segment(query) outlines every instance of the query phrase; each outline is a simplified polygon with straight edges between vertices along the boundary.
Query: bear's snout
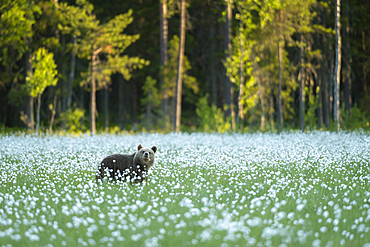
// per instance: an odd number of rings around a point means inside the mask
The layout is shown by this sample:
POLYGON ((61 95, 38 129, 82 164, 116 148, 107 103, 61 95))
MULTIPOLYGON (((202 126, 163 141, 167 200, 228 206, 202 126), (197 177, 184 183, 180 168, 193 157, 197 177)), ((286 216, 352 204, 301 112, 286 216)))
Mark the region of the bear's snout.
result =
POLYGON ((145 159, 149 159, 149 152, 144 152, 143 158, 145 159))

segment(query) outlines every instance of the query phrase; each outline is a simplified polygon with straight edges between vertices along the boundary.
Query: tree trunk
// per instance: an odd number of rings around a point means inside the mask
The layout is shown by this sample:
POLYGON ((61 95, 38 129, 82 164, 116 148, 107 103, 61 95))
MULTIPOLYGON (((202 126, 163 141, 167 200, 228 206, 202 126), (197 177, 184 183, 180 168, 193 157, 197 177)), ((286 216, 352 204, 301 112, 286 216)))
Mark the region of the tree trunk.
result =
MULTIPOLYGON (((149 131, 150 131, 151 115, 151 102, 149 100, 147 101, 146 110, 146 130, 149 131)), ((147 99, 151 98, 152 93, 150 92, 149 92, 148 97, 149 98, 147 99)))
MULTIPOLYGON (((322 94, 323 100, 322 98, 323 108, 323 118, 326 129, 327 128, 329 127, 329 119, 330 113, 329 104, 330 100, 329 98, 330 96, 328 91, 329 89, 329 82, 328 78, 330 78, 330 76, 328 76, 328 70, 327 61, 328 57, 327 48, 327 34, 323 33, 325 34, 322 34, 322 39, 321 48, 324 52, 323 54, 323 58, 321 61, 321 70, 323 83, 322 84, 323 89, 322 94)), ((325 10, 324 7, 321 13, 321 24, 324 25, 326 16, 325 10)))
MULTIPOLYGON (((234 132, 236 129, 235 116, 234 101, 233 103, 234 90, 231 83, 230 79, 227 75, 225 78, 225 95, 226 103, 229 107, 226 112, 226 117, 231 116, 232 124, 232 128, 234 132)), ((226 12, 227 16, 226 15, 225 30, 225 43, 226 59, 230 56, 232 51, 231 34, 231 29, 232 13, 231 2, 229 1, 228 0, 226 8, 226 12)))
POLYGON ((344 73, 345 78, 344 79, 344 95, 345 107, 345 111, 349 114, 351 110, 351 58, 350 54, 349 33, 350 29, 349 24, 349 7, 350 1, 348 0, 346 2, 347 6, 345 6, 344 11, 345 26, 344 33, 344 37, 345 41, 344 46, 344 64, 345 68, 344 73))
POLYGON ((244 93, 244 62, 243 64, 244 56, 244 50, 242 42, 241 31, 239 31, 240 50, 240 69, 239 71, 240 75, 239 92, 238 103, 239 109, 240 125, 240 129, 243 130, 244 128, 244 106, 242 101, 244 93))
MULTIPOLYGON (((367 74, 368 68, 367 63, 364 63, 363 66, 363 78, 364 86, 363 88, 364 92, 367 92, 367 74)), ((362 46, 364 54, 367 54, 366 43, 366 38, 365 31, 362 31, 362 46)))
POLYGON ((104 105, 105 121, 105 130, 108 130, 109 128, 109 87, 110 86, 106 85, 104 91, 104 105))
POLYGON ((57 95, 57 93, 56 95, 55 93, 52 107, 53 108, 49 110, 51 110, 51 114, 53 114, 51 116, 49 128, 49 134, 52 135, 53 131, 52 126, 53 128, 53 123, 55 118, 56 112, 57 95))
MULTIPOLYGON (((303 66, 304 62, 303 53, 303 45, 301 44, 299 51, 300 66, 299 71, 300 69, 300 74, 299 93, 299 118, 301 131, 305 129, 305 118, 304 120, 305 114, 305 104, 304 89, 305 87, 304 82, 305 84, 304 77, 304 71, 303 66)), ((301 33, 301 42, 303 42, 303 36, 301 33)))
POLYGON ((283 46, 282 27, 282 19, 283 15, 281 9, 279 12, 279 33, 278 50, 278 54, 279 72, 279 76, 278 95, 278 110, 279 130, 280 132, 283 128, 283 124, 282 107, 282 100, 281 95, 283 79, 282 70, 283 72, 283 46))
POLYGON ((256 80, 257 80, 257 83, 259 95, 261 106, 261 128, 259 129, 264 130, 265 128, 266 122, 266 118, 264 104, 265 106, 264 102, 262 88, 261 81, 261 77, 258 73, 256 80))
POLYGON ((336 45, 336 59, 335 63, 334 84, 334 120, 337 124, 337 128, 339 131, 340 127, 340 81, 341 59, 341 46, 340 25, 340 0, 336 0, 335 17, 335 23, 336 45))
POLYGON ((270 88, 269 100, 270 106, 269 112, 270 116, 269 115, 270 121, 271 129, 274 129, 275 126, 274 121, 274 101, 273 90, 273 86, 271 82, 271 80, 268 76, 268 81, 270 88))
POLYGON ((124 100, 125 96, 124 94, 125 90, 124 79, 122 74, 117 74, 118 88, 118 121, 120 130, 123 130, 124 126, 125 116, 125 104, 124 100))
POLYGON ((160 50, 161 58, 160 63, 162 70, 160 78, 160 82, 161 86, 160 87, 163 91, 163 95, 161 104, 164 115, 166 116, 169 114, 168 111, 168 106, 169 102, 168 95, 168 89, 164 87, 164 73, 163 68, 167 65, 168 57, 167 47, 168 39, 168 30, 167 11, 168 7, 167 6, 167 0, 160 0, 160 50))
POLYGON ((40 118, 41 102, 41 94, 39 93, 37 97, 37 119, 36 130, 36 134, 40 133, 39 132, 40 122, 40 118))
POLYGON ((183 62, 184 58, 185 40, 185 20, 186 4, 186 0, 181 0, 181 5, 180 30, 179 51, 178 61, 176 91, 176 119, 174 123, 174 128, 177 133, 180 132, 181 118, 181 112, 182 90, 182 78, 183 62))
POLYGON ((315 68, 316 73, 315 71, 314 77, 315 75, 315 81, 317 81, 316 94, 317 92, 317 100, 318 108, 317 106, 318 124, 318 128, 321 128, 322 126, 323 119, 322 102, 322 79, 320 71, 316 71, 316 69, 315 68))
POLYGON ((334 57, 332 44, 331 46, 329 43, 329 55, 330 59, 329 64, 329 74, 328 87, 329 111, 331 117, 333 114, 333 99, 334 101, 333 95, 333 91, 334 73, 334 62, 333 57, 334 57))
POLYGON ((323 115, 323 120, 326 128, 330 127, 329 126, 329 101, 328 96, 329 98, 328 89, 328 81, 327 70, 326 61, 322 61, 322 65, 321 70, 323 83, 322 84, 323 92, 322 90, 323 115))
POLYGON ((92 135, 96 134, 96 125, 95 121, 96 113, 96 83, 95 79, 96 73, 96 59, 97 55, 95 50, 93 50, 92 55, 92 59, 91 64, 92 62, 91 77, 91 95, 90 114, 90 134, 92 135))
POLYGON ((212 25, 211 24, 210 31, 210 36, 211 41, 210 46, 210 53, 211 57, 210 62, 211 80, 211 86, 212 98, 212 102, 216 107, 218 106, 217 97, 217 93, 216 74, 216 65, 215 60, 217 59, 214 59, 216 49, 214 48, 216 47, 215 42, 214 26, 212 25))
MULTIPOLYGON (((28 117, 27 128, 32 131, 34 131, 35 124, 34 121, 34 100, 32 96, 29 96, 28 103, 28 117)), ((32 64, 31 51, 28 50, 26 53, 26 76, 30 76, 31 79, 33 75, 32 64)))
POLYGON ((77 42, 77 38, 76 34, 73 38, 73 48, 71 52, 71 70, 69 76, 68 90, 67 103, 67 107, 68 109, 71 108, 72 104, 73 84, 75 76, 75 70, 76 58, 76 54, 74 50, 75 47, 77 42))
POLYGON ((132 86, 131 90, 130 94, 131 93, 132 98, 131 103, 132 109, 132 130, 136 130, 137 128, 137 122, 138 106, 138 102, 137 98, 138 96, 137 87, 137 83, 130 83, 130 86, 132 86))
MULTIPOLYGON (((62 112, 64 112, 67 110, 68 92, 68 81, 66 81, 66 66, 61 66, 61 78, 57 81, 59 82, 58 85, 62 88, 60 89, 62 102, 61 108, 62 106, 62 112)), ((62 34, 59 40, 60 40, 62 53, 61 51, 60 57, 64 57, 65 56, 66 46, 66 42, 65 35, 62 34)), ((59 67, 61 63, 61 61, 60 59, 57 66, 59 67)), ((56 34, 57 38, 59 35, 60 34, 56 34)))

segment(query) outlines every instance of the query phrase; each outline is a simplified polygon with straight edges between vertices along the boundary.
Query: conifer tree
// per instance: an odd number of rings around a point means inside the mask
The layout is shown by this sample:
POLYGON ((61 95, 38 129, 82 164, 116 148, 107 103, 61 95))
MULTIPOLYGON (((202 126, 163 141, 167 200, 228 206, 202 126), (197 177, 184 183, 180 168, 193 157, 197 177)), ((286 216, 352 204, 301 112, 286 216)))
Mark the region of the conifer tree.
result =
POLYGON ((135 69, 137 69, 149 64, 149 62, 138 57, 130 57, 127 55, 121 56, 128 46, 139 39, 139 34, 129 35, 123 33, 124 29, 133 21, 131 10, 124 14, 117 15, 113 19, 106 23, 102 24, 96 18, 93 13, 93 7, 88 1, 82 0, 78 0, 79 7, 75 8, 65 8, 65 15, 67 16, 72 13, 76 13, 76 17, 66 21, 62 29, 68 31, 73 31, 78 30, 79 37, 76 46, 77 54, 80 58, 89 60, 90 67, 88 75, 85 72, 85 79, 83 84, 90 84, 90 134, 96 134, 96 126, 95 119, 97 114, 96 107, 96 91, 105 86, 105 82, 104 78, 108 77, 113 73, 120 72, 127 81, 131 78, 131 72, 135 69))

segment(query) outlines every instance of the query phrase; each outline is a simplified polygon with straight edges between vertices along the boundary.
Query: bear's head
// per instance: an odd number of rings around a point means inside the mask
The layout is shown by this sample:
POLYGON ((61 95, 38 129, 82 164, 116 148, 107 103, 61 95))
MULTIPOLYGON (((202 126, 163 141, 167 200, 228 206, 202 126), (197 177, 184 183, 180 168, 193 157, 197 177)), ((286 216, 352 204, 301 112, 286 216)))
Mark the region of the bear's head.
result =
POLYGON ((155 156, 155 152, 157 151, 157 147, 156 146, 150 147, 152 148, 147 147, 143 147, 140 143, 138 146, 138 150, 135 155, 134 158, 135 165, 139 165, 138 164, 146 166, 144 167, 149 170, 150 167, 154 164, 155 156))

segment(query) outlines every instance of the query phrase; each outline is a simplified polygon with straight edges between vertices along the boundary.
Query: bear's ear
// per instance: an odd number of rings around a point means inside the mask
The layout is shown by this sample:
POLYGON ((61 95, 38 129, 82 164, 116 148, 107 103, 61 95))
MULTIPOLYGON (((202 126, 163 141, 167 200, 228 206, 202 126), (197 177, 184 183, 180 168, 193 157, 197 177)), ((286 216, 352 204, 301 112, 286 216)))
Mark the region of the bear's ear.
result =
POLYGON ((138 151, 143 148, 143 147, 140 143, 138 146, 138 151))
POLYGON ((157 147, 155 146, 154 145, 151 149, 155 152, 154 153, 157 151, 157 147))

